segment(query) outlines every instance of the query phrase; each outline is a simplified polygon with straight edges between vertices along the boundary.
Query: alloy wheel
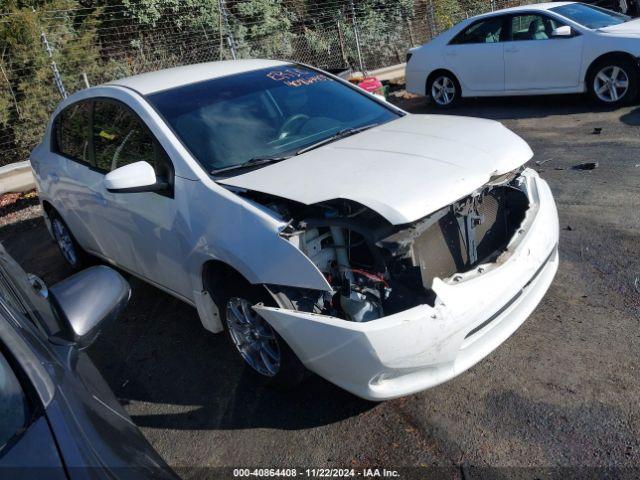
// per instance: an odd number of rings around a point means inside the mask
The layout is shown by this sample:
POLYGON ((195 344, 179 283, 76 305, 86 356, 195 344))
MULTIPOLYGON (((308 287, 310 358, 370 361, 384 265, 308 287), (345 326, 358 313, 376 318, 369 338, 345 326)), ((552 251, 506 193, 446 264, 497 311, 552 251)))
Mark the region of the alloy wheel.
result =
POLYGON ((62 254, 67 262, 73 266, 77 265, 78 259, 74 244, 70 232, 61 220, 55 217, 52 222, 52 229, 57 243, 62 254))
POLYGON ((456 92, 456 88, 452 79, 447 76, 439 76, 433 81, 431 89, 431 97, 438 105, 445 106, 451 104, 455 98, 456 92))
POLYGON ((226 312, 227 324, 231 338, 236 348, 246 363, 259 373, 268 377, 274 377, 280 369, 281 355, 278 341, 273 330, 268 323, 253 310, 252 303, 243 298, 233 297, 227 301, 226 312))
POLYGON ((629 88, 629 77, 625 70, 618 66, 607 66, 600 70, 595 77, 593 86, 596 96, 602 101, 608 103, 617 102, 626 95, 629 88))

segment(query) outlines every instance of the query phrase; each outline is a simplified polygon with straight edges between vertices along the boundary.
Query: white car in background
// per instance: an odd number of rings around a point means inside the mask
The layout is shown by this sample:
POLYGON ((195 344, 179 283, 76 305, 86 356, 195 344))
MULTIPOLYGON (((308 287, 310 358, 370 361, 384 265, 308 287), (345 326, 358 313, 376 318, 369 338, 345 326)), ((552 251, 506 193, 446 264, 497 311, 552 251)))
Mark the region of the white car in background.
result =
POLYGON ((532 312, 550 285, 557 268, 558 217, 551 190, 535 171, 522 167, 533 155, 527 143, 497 122, 479 119, 408 114, 344 81, 309 67, 276 61, 246 60, 195 65, 136 76, 80 91, 60 104, 31 160, 48 225, 68 263, 77 268, 90 253, 195 306, 205 329, 216 333, 226 330, 239 355, 261 378, 288 385, 298 382, 307 368, 362 398, 381 400, 413 393, 446 381, 475 364, 506 340, 532 312))
POLYGON ((640 47, 640 22, 624 15, 594 6, 572 2, 534 4, 501 10, 467 19, 423 45, 410 50, 406 67, 406 87, 409 92, 430 97, 437 107, 451 107, 462 97, 557 94, 589 92, 595 100, 606 105, 619 105, 631 103, 637 96, 640 47))

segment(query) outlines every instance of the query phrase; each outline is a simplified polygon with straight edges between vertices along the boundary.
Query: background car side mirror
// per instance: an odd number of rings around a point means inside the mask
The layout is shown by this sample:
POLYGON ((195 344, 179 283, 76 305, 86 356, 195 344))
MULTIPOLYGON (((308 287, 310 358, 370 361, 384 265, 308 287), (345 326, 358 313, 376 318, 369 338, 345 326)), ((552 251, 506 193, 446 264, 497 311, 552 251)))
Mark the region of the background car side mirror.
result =
POLYGON ((551 35, 553 38, 558 37, 569 37, 573 36, 573 31, 571 27, 567 25, 562 26, 558 27, 552 31, 551 35))
POLYGON ((62 330, 50 338, 53 343, 67 345, 72 343, 80 349, 86 348, 93 343, 106 323, 116 318, 126 305, 130 297, 130 286, 118 272, 106 266, 95 266, 79 272, 49 288, 49 296, 52 306, 62 321, 62 330))
POLYGON ((127 193, 145 192, 166 190, 168 186, 167 182, 157 179, 154 168, 147 161, 141 161, 123 166, 112 171, 107 174, 104 179, 105 188, 110 192, 127 193))

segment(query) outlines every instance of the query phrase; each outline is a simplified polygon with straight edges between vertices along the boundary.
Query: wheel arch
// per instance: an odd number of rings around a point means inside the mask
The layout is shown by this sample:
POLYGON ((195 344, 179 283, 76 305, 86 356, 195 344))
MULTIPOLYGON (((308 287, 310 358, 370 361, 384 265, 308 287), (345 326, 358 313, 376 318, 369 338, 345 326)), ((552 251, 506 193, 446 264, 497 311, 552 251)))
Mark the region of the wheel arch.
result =
POLYGON ((603 61, 609 59, 615 58, 628 60, 634 64, 639 71, 637 59, 631 54, 627 52, 623 51, 611 51, 606 53, 602 54, 594 59, 590 64, 585 73, 584 79, 585 83, 585 87, 589 90, 590 89, 591 77, 595 74, 595 70, 598 65, 603 61))
POLYGON ((462 85, 458 77, 454 72, 447 68, 437 68, 430 72, 426 79, 425 86, 425 96, 430 96, 429 86, 435 76, 439 74, 446 74, 451 75, 453 79, 457 84, 460 90, 460 95, 462 98, 462 85))
POLYGON ((280 307, 288 307, 283 302, 283 298, 275 293, 272 289, 260 284, 253 284, 238 270, 228 263, 224 261, 216 259, 208 259, 202 266, 201 272, 202 288, 202 294, 196 297, 196 306, 202 323, 204 328, 215 333, 223 332, 224 328, 219 312, 219 308, 224 308, 224 302, 226 293, 226 289, 229 285, 238 284, 244 284, 249 288, 254 287, 259 287, 263 288, 266 294, 273 299, 276 304, 280 307))
POLYGON ((233 281, 242 281, 251 284, 240 272, 229 264, 221 260, 213 259, 208 259, 202 266, 201 272, 203 289, 209 293, 214 299, 217 292, 221 291, 224 287, 225 283, 233 281))

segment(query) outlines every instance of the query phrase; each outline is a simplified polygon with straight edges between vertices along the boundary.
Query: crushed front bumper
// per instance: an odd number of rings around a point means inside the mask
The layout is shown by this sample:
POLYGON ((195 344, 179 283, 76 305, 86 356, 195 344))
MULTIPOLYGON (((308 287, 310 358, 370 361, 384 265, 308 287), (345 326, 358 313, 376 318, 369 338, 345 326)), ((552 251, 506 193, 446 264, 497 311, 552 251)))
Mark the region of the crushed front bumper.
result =
POLYGON ((433 285, 437 298, 435 306, 420 305, 405 311, 365 323, 357 323, 323 315, 261 306, 254 307, 280 334, 308 368, 328 380, 360 397, 371 400, 385 400, 410 394, 435 386, 460 374, 481 360, 501 344, 520 326, 536 307, 551 284, 558 267, 558 218, 554 200, 547 183, 531 170, 525 170, 522 176, 531 205, 521 227, 497 261, 445 280, 435 279, 433 285))

